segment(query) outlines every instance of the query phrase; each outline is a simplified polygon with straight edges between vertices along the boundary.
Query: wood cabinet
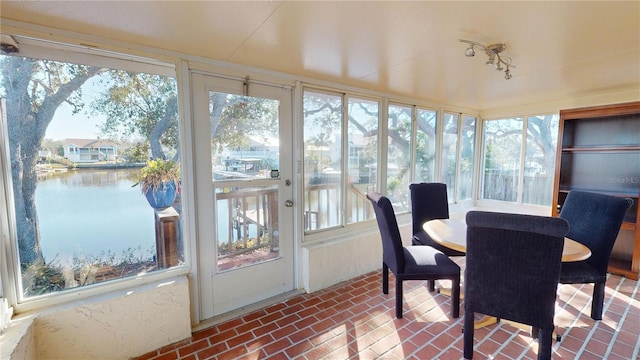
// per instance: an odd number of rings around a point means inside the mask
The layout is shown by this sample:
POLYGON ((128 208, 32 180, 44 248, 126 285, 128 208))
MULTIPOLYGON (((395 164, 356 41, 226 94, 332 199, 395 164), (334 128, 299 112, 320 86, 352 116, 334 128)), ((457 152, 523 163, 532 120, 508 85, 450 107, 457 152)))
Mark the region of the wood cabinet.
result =
POLYGON ((565 110, 560 110, 560 118, 558 144, 554 185, 553 215, 557 217, 569 191, 573 189, 603 193, 623 197, 631 197, 635 203, 627 212, 609 262, 609 271, 637 280, 639 276, 640 260, 640 215, 638 211, 638 203, 640 192, 640 101, 629 103, 565 110))

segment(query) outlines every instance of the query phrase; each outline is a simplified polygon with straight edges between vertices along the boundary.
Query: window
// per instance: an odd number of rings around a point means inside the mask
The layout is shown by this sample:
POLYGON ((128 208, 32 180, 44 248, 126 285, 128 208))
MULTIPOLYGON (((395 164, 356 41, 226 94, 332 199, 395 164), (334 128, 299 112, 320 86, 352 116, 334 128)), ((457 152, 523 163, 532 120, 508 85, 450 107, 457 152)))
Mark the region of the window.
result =
POLYGON ((347 111, 348 125, 347 145, 349 156, 348 180, 346 196, 347 200, 347 223, 353 223, 374 218, 374 214, 370 209, 370 204, 366 196, 366 191, 377 190, 378 149, 379 145, 378 138, 379 116, 379 102, 375 101, 357 98, 349 98, 347 111))
POLYGON ((444 114, 444 126, 440 127, 439 112, 414 105, 391 103, 387 106, 387 119, 380 118, 380 107, 383 100, 370 99, 334 92, 309 89, 303 91, 304 190, 304 210, 305 232, 334 228, 364 221, 374 217, 366 196, 367 191, 375 190, 383 193, 392 200, 395 212, 406 212, 410 210, 409 185, 414 182, 447 182, 450 201, 469 200, 472 196, 474 150, 476 131, 476 117, 459 114, 444 114), (440 129, 444 129, 443 140, 443 150, 439 153, 437 143, 440 129), (380 127, 387 130, 386 146, 382 145, 379 135, 380 127), (382 157, 386 152, 386 162, 382 157))
POLYGON ((411 152, 412 146, 412 106, 390 104, 388 108, 388 134, 386 190, 386 194, 392 202, 397 213, 410 210, 409 201, 409 185, 412 180, 411 152))
POLYGON ((551 206, 553 195, 553 186, 555 171, 556 150, 558 133, 559 117, 556 113, 552 115, 547 115, 529 116, 527 119, 527 125, 525 159, 523 172, 524 176, 523 181, 523 203, 535 205, 551 206))
POLYGON ((455 201, 455 188, 457 179, 458 155, 458 142, 459 114, 444 113, 444 121, 442 147, 441 157, 442 161, 442 180, 447 186, 447 194, 450 202, 455 201))
POLYGON ((488 199, 546 206, 551 206, 555 163, 555 155, 559 120, 558 115, 536 115, 523 118, 516 118, 493 120, 487 120, 483 122, 483 146, 484 166, 481 199, 488 199))
POLYGON ((378 178, 378 153, 379 101, 353 97, 347 97, 342 94, 305 90, 303 98, 304 124, 303 128, 304 150, 304 209, 305 231, 319 230, 372 219, 374 215, 366 198, 366 191, 377 190, 378 178), (345 100, 347 104, 345 115, 342 110, 345 100), (343 197, 345 206, 341 206, 343 197))
POLYGON ((418 109, 417 114, 416 147, 416 167, 415 182, 433 182, 435 178, 436 162, 436 146, 437 112, 432 110, 418 109))
POLYGON ((341 203, 342 195, 342 143, 343 125, 342 108, 343 100, 341 94, 337 94, 305 91, 303 97, 303 113, 304 123, 303 130, 304 152, 304 209, 305 231, 317 230, 342 225, 342 207, 341 203))
POLYGON ((481 198, 513 202, 517 201, 517 194, 518 182, 520 171, 520 161, 522 148, 523 130, 523 122, 522 118, 505 119, 485 121, 483 125, 483 140, 484 166, 481 198))
POLYGON ((468 115, 445 113, 444 118, 443 143, 441 157, 442 155, 442 181, 447 184, 447 190, 449 202, 456 203, 463 200, 471 200, 473 191, 473 179, 476 129, 476 117, 468 115))
MULTIPOLYGON (((156 247, 156 215, 135 183, 138 171, 150 157, 178 160, 180 153, 177 87, 172 68, 165 65, 130 62, 97 54, 76 54, 71 50, 46 52, 56 59, 37 59, 38 47, 23 45, 31 57, 1 56, 0 97, 6 98, 6 137, 1 140, 10 156, 12 188, 7 191, 13 197, 15 221, 16 265, 19 269, 18 301, 56 292, 66 292, 86 286, 143 274, 183 262, 180 219, 176 225, 177 231, 171 237, 178 250, 173 262, 168 265, 156 247), (85 63, 81 64, 67 61, 81 57, 85 63)), ((179 195, 172 207, 179 215, 181 208, 179 195)))
POLYGON ((461 147, 459 165, 459 182, 457 194, 455 201, 472 200, 473 186, 474 158, 475 152, 476 122, 477 118, 469 115, 463 115, 462 120, 462 127, 460 135, 461 147))

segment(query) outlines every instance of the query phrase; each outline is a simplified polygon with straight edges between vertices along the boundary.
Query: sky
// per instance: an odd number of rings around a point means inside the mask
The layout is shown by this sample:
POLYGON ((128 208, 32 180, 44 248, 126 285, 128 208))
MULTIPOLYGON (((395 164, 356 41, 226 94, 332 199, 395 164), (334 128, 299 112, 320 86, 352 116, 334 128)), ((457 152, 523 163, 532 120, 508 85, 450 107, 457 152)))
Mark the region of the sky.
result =
POLYGON ((97 117, 84 114, 85 110, 75 115, 72 114, 70 105, 65 104, 58 108, 51 123, 48 127, 45 136, 46 139, 61 140, 71 138, 94 139, 98 137, 99 130, 98 125, 101 121, 100 117, 97 117))
POLYGON ((82 88, 85 105, 84 109, 74 116, 72 113, 72 108, 69 104, 64 103, 57 109, 52 121, 49 125, 44 138, 55 140, 63 140, 68 138, 95 139, 98 137, 100 123, 104 122, 105 118, 104 115, 93 115, 89 114, 90 104, 98 94, 98 88, 96 84, 96 79, 88 80, 82 88))

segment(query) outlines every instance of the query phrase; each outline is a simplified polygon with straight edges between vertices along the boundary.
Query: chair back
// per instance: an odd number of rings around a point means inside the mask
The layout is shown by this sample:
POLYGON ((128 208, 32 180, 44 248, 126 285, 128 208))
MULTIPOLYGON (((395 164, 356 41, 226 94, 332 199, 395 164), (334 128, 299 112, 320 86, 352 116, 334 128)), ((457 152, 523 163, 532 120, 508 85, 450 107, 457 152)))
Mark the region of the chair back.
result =
POLYGON ((412 223, 413 235, 423 231, 423 224, 428 221, 435 219, 449 219, 449 210, 446 184, 442 183, 414 183, 410 185, 412 216, 412 223))
POLYGON ((392 204, 388 198, 376 192, 368 192, 366 196, 372 203, 375 213, 381 237, 383 250, 383 262, 396 274, 404 272, 405 264, 404 259, 403 246, 400 234, 392 204))
POLYGON ((465 282, 465 311, 471 313, 476 312, 510 320, 540 328, 552 328, 557 287, 561 268, 561 260, 565 235, 568 231, 568 223, 564 219, 539 216, 478 211, 471 211, 466 214, 467 234, 465 282))
POLYGON ((608 195, 590 192, 571 190, 561 208, 560 217, 567 220, 570 226, 567 237, 584 244, 591 250, 592 255, 585 261, 593 267, 601 274, 606 274, 610 255, 627 210, 632 204, 633 200, 608 195))

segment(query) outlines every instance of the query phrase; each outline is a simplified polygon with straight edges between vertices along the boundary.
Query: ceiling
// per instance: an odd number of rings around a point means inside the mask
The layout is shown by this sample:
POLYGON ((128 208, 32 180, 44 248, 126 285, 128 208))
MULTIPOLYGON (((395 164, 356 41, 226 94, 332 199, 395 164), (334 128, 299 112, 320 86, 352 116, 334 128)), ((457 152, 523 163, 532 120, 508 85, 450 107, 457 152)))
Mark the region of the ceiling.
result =
POLYGON ((193 1, 2 1, 0 14, 4 18, 135 44, 244 65, 445 104, 482 110, 536 103, 636 88, 640 96, 640 1, 465 1, 357 1, 193 1), (488 44, 501 42, 507 44, 505 55, 513 59, 512 79, 507 81, 502 73, 485 64, 486 57, 478 51, 474 58, 464 57, 466 46, 458 39, 467 39, 488 44))

